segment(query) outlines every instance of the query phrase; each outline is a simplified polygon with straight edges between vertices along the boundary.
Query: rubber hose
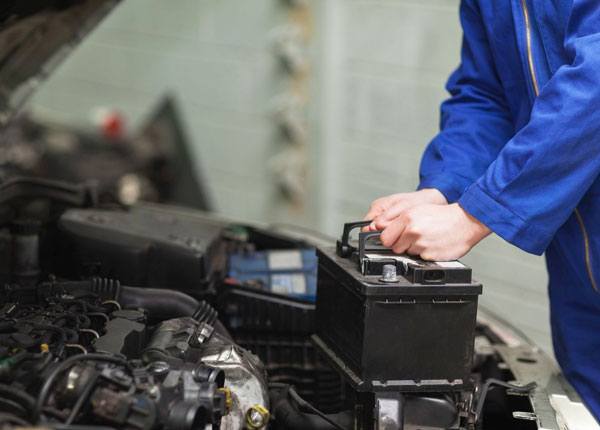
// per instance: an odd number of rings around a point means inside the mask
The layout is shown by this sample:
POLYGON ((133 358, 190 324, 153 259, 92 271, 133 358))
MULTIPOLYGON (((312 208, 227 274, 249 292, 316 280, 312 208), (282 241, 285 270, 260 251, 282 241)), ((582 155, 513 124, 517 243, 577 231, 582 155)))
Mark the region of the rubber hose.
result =
MULTIPOLYGON (((290 401, 288 390, 271 390, 270 394, 272 403, 272 408, 276 423, 277 429, 296 430, 336 430, 333 426, 318 415, 302 412, 290 401)), ((335 414, 328 414, 327 417, 338 424, 343 428, 352 428, 352 416, 350 411, 345 411, 335 414)))
POLYGON ((123 286, 116 280, 96 278, 90 281, 62 282, 60 287, 70 292, 88 291, 98 295, 105 299, 117 300, 124 308, 144 308, 148 313, 150 318, 154 320, 163 320, 181 317, 193 317, 199 321, 214 325, 218 313, 212 306, 204 301, 200 302, 187 294, 179 291, 168 289, 123 286))
POLYGON ((224 338, 233 343, 235 343, 232 336, 227 329, 220 320, 216 319, 213 325, 215 332, 219 334, 224 338))
POLYGON ((92 293, 106 300, 115 300, 120 294, 121 287, 119 281, 105 278, 94 278, 90 280, 80 281, 63 281, 56 284, 49 283, 48 285, 55 288, 57 292, 64 291, 68 292, 78 297, 88 295, 92 293))
POLYGON ((194 315, 200 304, 197 300, 190 296, 179 291, 162 289, 129 287, 121 286, 119 296, 116 300, 124 307, 143 308, 147 310, 150 317, 156 320, 163 320, 194 315))

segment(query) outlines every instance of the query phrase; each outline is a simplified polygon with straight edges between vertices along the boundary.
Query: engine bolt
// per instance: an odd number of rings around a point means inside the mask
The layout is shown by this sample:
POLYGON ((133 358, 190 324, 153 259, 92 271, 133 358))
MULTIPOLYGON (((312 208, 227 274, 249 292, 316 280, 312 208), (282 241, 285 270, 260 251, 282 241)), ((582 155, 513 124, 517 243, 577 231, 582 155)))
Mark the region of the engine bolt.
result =
POLYGON ((246 414, 246 422, 249 429, 253 430, 257 430, 262 428, 266 426, 270 418, 270 414, 268 410, 262 406, 257 404, 253 406, 249 409, 246 414))
POLYGON ((170 369, 170 367, 168 363, 163 361, 156 361, 151 363, 148 367, 150 372, 158 376, 166 374, 170 369))
POLYGON ((186 355, 185 354, 189 348, 189 344, 188 343, 183 341, 176 342, 176 345, 175 345, 178 351, 180 357, 184 357, 186 355))
POLYGON ((148 393, 151 398, 155 399, 159 399, 160 397, 160 389, 157 385, 153 385, 148 389, 148 393))

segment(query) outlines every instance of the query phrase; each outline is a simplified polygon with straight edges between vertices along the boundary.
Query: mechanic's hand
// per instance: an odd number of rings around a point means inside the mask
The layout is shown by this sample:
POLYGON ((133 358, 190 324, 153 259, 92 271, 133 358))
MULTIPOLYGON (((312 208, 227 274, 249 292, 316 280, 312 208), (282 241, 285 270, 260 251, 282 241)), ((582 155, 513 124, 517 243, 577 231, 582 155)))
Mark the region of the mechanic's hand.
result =
POLYGON ((463 256, 476 244, 491 233, 489 228, 470 215, 456 203, 448 205, 437 205, 431 204, 415 206, 404 211, 391 222, 383 231, 381 235, 381 241, 384 246, 392 248, 395 253, 406 253, 419 256, 426 260, 448 261, 457 259, 463 256))
POLYGON ((405 210, 415 206, 426 204, 447 205, 446 199, 442 193, 436 189, 425 189, 414 192, 395 194, 377 199, 372 203, 364 220, 373 220, 372 224, 363 230, 370 231, 382 230, 386 227, 405 210))

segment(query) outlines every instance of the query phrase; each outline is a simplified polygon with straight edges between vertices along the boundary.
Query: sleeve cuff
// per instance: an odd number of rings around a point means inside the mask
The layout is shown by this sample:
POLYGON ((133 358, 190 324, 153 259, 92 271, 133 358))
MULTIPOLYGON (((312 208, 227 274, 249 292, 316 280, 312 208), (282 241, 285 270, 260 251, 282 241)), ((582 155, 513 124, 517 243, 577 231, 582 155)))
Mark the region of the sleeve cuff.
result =
POLYGON ((453 203, 457 202, 470 182, 463 184, 461 181, 449 179, 448 175, 444 175, 442 176, 434 176, 422 177, 420 183, 417 188, 417 190, 432 188, 434 188, 441 192, 449 203, 453 203))
POLYGON ((492 197, 476 183, 467 189, 458 201, 459 205, 472 216, 484 224, 491 230, 503 239, 525 251, 533 254, 540 255, 545 251, 554 235, 553 232, 546 231, 531 223, 524 220, 507 207, 492 197))

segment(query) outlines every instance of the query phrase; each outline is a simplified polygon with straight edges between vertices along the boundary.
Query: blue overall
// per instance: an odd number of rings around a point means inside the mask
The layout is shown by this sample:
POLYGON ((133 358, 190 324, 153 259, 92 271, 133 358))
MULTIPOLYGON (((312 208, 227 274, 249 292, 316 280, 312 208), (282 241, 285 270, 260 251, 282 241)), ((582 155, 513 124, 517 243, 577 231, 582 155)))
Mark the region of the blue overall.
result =
MULTIPOLYGON (((451 96, 441 106, 441 131, 428 146, 421 163, 419 188, 438 188, 450 202, 456 202, 505 240, 530 253, 541 254, 545 252, 550 281, 551 321, 555 354, 567 378, 577 390, 596 418, 600 420, 600 64, 600 3, 596 0, 462 0, 460 12, 464 34, 460 65, 448 80, 447 88, 451 96)), ((515 275, 507 267, 507 276, 515 275)))

